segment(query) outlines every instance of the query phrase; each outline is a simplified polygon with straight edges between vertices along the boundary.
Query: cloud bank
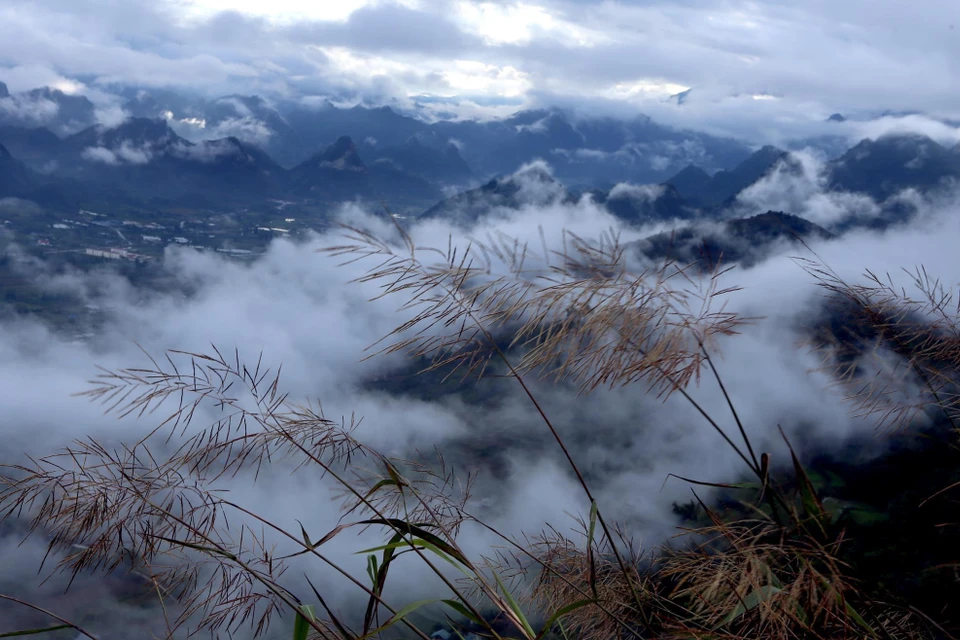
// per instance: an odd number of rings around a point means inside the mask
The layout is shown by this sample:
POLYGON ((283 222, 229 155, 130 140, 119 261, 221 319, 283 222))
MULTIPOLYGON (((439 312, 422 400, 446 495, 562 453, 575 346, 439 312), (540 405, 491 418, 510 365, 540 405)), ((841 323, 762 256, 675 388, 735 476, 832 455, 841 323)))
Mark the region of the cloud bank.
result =
POLYGON ((766 142, 820 132, 829 114, 920 111, 946 119, 957 114, 957 28, 960 12, 952 3, 936 0, 908 12, 888 3, 879 8, 858 0, 838 6, 819 2, 798 7, 784 2, 755 3, 712 0, 616 4, 594 0, 539 0, 527 3, 487 2, 351 2, 333 13, 305 12, 287 3, 225 5, 214 0, 111 3, 109 10, 94 0, 35 2, 11 0, 0 11, 0 75, 14 90, 79 81, 85 91, 106 91, 123 86, 188 89, 209 97, 238 93, 293 97, 325 95, 335 99, 416 102, 419 96, 451 100, 441 108, 456 113, 461 105, 470 110, 509 102, 515 106, 569 101, 596 110, 644 111, 665 122, 739 134, 766 142), (692 87, 682 102, 669 97, 692 87))
MULTIPOLYGON (((0 379, 5 388, 4 415, 5 462, 15 461, 20 452, 38 456, 86 435, 111 443, 127 441, 155 426, 157 419, 103 418, 100 407, 70 395, 86 388, 97 364, 110 368, 147 365, 138 344, 155 356, 170 348, 208 353, 211 343, 228 352, 237 347, 253 362, 262 351, 265 366, 283 366, 282 385, 292 399, 319 401, 328 416, 363 416, 356 437, 390 455, 409 456, 438 447, 458 467, 479 472, 477 512, 510 534, 538 532, 547 522, 564 528, 572 514, 586 509, 557 449, 528 401, 511 381, 482 381, 477 391, 487 400, 479 407, 467 395, 395 394, 369 383, 409 374, 409 364, 399 355, 362 360, 366 348, 403 321, 399 298, 368 301, 378 293, 375 285, 346 284, 363 273, 361 264, 343 267, 318 249, 340 241, 330 234, 299 243, 279 239, 253 264, 232 262, 216 254, 170 247, 162 268, 178 286, 167 292, 137 290, 117 276, 45 272, 41 265, 27 265, 37 284, 51 291, 70 292, 104 311, 104 322, 90 337, 78 341, 27 318, 2 320, 0 379)), ((531 381, 533 388, 590 478, 607 516, 623 520, 648 544, 657 544, 673 532, 672 503, 689 499, 689 487, 666 478, 670 472, 709 481, 728 481, 742 472, 739 462, 690 406, 676 396, 664 404, 634 388, 600 391, 581 398, 569 387, 531 381)), ((726 283, 744 287, 729 297, 729 309, 759 319, 740 336, 721 340, 719 370, 756 445, 782 461, 784 450, 776 430, 778 424, 810 446, 829 449, 854 435, 872 434, 872 424, 852 418, 840 395, 826 389, 827 378, 810 372, 819 360, 798 347, 802 327, 821 302, 811 280, 787 255, 779 254, 760 265, 731 272, 726 283)), ((880 273, 923 263, 933 273, 948 275, 960 268, 951 244, 960 222, 946 213, 951 202, 919 201, 924 210, 915 227, 880 233, 861 231, 812 246, 840 275, 856 281, 865 267, 880 273)), ((572 204, 545 197, 532 176, 528 202, 517 211, 502 210, 464 230, 436 220, 411 228, 416 245, 446 247, 450 235, 462 248, 469 237, 484 240, 501 233, 541 248, 541 227, 549 247, 563 246, 562 228, 589 239, 613 227, 625 242, 661 229, 618 228, 618 222, 587 199, 572 204)), ((338 517, 331 484, 309 472, 291 475, 281 464, 264 473, 256 484, 249 476, 224 482, 249 508, 295 531, 298 518, 310 531, 331 530, 338 517)), ((810 219, 830 220, 848 204, 816 191, 815 162, 808 158, 793 187, 779 184, 810 219)), ((328 550, 361 574, 364 560, 349 553, 379 541, 343 536, 328 550)), ((416 599, 436 586, 413 568, 394 583, 398 597, 416 599)), ((728 421, 722 393, 706 380, 692 395, 714 415, 728 421)), ((352 205, 342 210, 343 219, 391 235, 389 223, 352 205)), ((494 542, 482 531, 466 529, 464 545, 477 554, 494 542)), ((127 611, 105 595, 102 604, 116 609, 118 620, 147 624, 144 611, 127 611)), ((0 570, 0 582, 27 580, 25 567, 15 563, 0 570)), ((774 190, 760 185, 740 198, 759 206, 774 190)), ((40 548, 28 546, 23 558, 37 558, 40 548)), ((62 600, 65 615, 78 605, 62 600)), ((334 578, 318 569, 320 583, 334 578)), ((342 607, 355 601, 344 592, 342 607)), ((108 630, 105 621, 90 624, 108 630)))

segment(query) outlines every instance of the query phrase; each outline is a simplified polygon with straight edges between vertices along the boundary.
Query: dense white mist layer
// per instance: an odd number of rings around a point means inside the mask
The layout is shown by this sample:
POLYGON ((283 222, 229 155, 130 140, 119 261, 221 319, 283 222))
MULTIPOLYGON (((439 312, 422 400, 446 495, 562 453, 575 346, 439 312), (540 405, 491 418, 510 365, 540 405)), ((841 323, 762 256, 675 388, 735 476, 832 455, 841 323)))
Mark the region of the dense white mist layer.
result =
MULTIPOLYGON (((279 240, 254 264, 235 263, 216 255, 171 248, 163 259, 166 270, 191 286, 192 294, 142 294, 120 280, 80 274, 53 277, 37 270, 37 280, 53 290, 70 290, 111 311, 105 328, 87 342, 77 343, 25 318, 0 326, 0 376, 4 462, 17 462, 21 453, 44 454, 86 435, 110 442, 132 441, 154 426, 163 412, 140 420, 103 417, 99 406, 70 395, 86 388, 98 365, 111 368, 149 364, 138 345, 154 356, 172 348, 205 353, 211 343, 227 353, 237 347, 249 363, 261 352, 270 367, 283 365, 282 386, 294 400, 321 402, 328 417, 362 415, 357 437, 389 455, 406 456, 438 447, 454 465, 480 471, 477 510, 507 533, 538 533, 547 522, 566 529, 572 513, 584 513, 585 501, 564 466, 559 451, 520 388, 503 382, 499 402, 477 408, 452 395, 424 400, 362 389, 364 381, 401 372, 406 364, 400 355, 361 361, 366 349, 410 315, 397 310, 403 299, 368 300, 379 292, 373 284, 347 284, 364 272, 364 263, 346 266, 318 249, 342 242, 337 232, 298 244, 279 240), (484 442, 497 450, 497 470, 463 452, 466 443, 484 442)), ((741 463, 689 404, 676 395, 665 403, 644 395, 642 386, 577 397, 573 390, 536 381, 533 388, 588 475, 607 515, 625 520, 646 543, 657 544, 672 532, 671 503, 690 499, 690 488, 678 480, 665 481, 669 472, 708 481, 728 481, 745 471, 741 463)), ((821 301, 810 276, 783 253, 753 268, 729 272, 722 283, 744 288, 728 296, 729 309, 760 319, 738 336, 721 341, 717 366, 755 444, 783 463, 778 427, 828 449, 852 434, 869 433, 873 425, 852 419, 839 394, 826 390, 826 377, 810 372, 819 362, 799 346, 803 321, 812 317, 821 301)), ((913 227, 884 233, 857 232, 812 246, 839 275, 855 281, 865 268, 881 273, 921 264, 948 280, 960 266, 954 247, 960 224, 949 203, 920 201, 924 212, 913 227)), ((533 252, 541 252, 541 227, 549 247, 560 249, 563 228, 589 239, 612 228, 628 241, 660 229, 618 229, 614 218, 586 200, 573 205, 537 199, 517 212, 500 211, 465 233, 436 220, 410 230, 417 245, 446 247, 450 235, 462 248, 469 237, 484 240, 496 231, 529 243, 533 252)), ((247 477, 224 483, 245 506, 296 532, 299 519, 310 532, 326 532, 335 526, 339 511, 329 483, 309 472, 294 474, 277 464, 255 484, 247 477)), ((743 193, 741 202, 746 209, 778 208, 827 223, 852 207, 868 209, 877 205, 821 191, 816 160, 805 156, 801 175, 776 174, 743 193)), ((334 540, 326 551, 361 573, 365 560, 350 553, 380 541, 370 533, 361 541, 347 534, 334 540)), ((734 425, 717 386, 707 380, 691 394, 728 429, 734 425)), ((405 599, 425 595, 437 585, 412 567, 391 585, 405 599)), ((36 571, 25 559, 40 557, 38 546, 28 546, 21 560, 0 570, 0 587, 36 571)), ((343 209, 342 219, 393 237, 392 226, 354 206, 343 209)), ((463 544, 473 552, 482 553, 494 542, 488 535, 467 528, 463 544)), ((339 590, 345 607, 357 596, 339 590)), ((320 583, 330 577, 318 569, 320 583)))

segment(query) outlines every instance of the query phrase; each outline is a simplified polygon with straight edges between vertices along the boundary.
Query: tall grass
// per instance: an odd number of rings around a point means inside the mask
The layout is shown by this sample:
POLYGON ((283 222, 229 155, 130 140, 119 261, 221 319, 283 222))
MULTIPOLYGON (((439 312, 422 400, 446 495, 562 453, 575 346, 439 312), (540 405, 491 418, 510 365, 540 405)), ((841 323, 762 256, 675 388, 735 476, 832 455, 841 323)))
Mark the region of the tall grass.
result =
MULTIPOLYGON (((115 415, 164 416, 139 440, 115 449, 88 439, 42 458, 6 468, 0 505, 8 517, 26 518, 64 553, 58 569, 68 572, 134 569, 149 578, 165 608, 168 639, 194 632, 266 634, 277 615, 292 619, 295 637, 361 640, 393 634, 430 639, 417 614, 429 608, 441 608, 451 625, 493 638, 540 640, 548 635, 595 640, 614 638, 929 638, 943 632, 921 612, 877 598, 859 586, 842 559, 845 527, 827 509, 797 456, 790 457, 788 477, 775 478, 769 455, 756 450, 716 367, 717 337, 734 335, 752 322, 727 310, 723 301, 737 289, 723 286, 726 269, 700 277, 671 262, 639 273, 629 270, 622 245, 614 234, 593 243, 567 233, 562 250, 539 252, 503 236, 459 249, 422 249, 398 226, 399 243, 387 243, 363 229, 346 227, 343 244, 327 249, 331 255, 372 265, 357 283, 379 284, 381 297, 395 297, 409 319, 372 348, 369 357, 390 352, 428 360, 427 370, 468 378, 507 374, 535 408, 590 507, 573 534, 558 525, 521 540, 502 533, 470 512, 470 480, 438 459, 396 460, 357 440, 353 422, 329 419, 319 408, 294 402, 284 393, 279 373, 233 353, 167 352, 146 367, 103 372, 83 394, 115 415), (701 523, 668 548, 638 549, 629 531, 612 521, 530 383, 534 377, 572 385, 584 395, 600 388, 639 385, 653 395, 687 402, 702 416, 705 426, 740 459, 753 482, 720 488, 742 493, 750 515, 724 513, 701 501, 695 508, 701 523), (341 490, 343 516, 323 531, 284 528, 216 489, 220 478, 258 472, 267 464, 320 473, 341 490), (443 590, 432 600, 395 604, 386 597, 391 576, 406 562, 416 562, 436 577, 443 590), (368 575, 358 577, 327 549, 332 540, 372 529, 381 532, 382 544, 366 550, 368 575), (458 540, 465 523, 484 528, 503 544, 487 557, 471 557, 458 540), (711 415, 689 392, 706 375, 720 387, 730 415, 711 415), (362 615, 345 617, 329 600, 335 591, 367 602, 362 615), (333 570, 341 584, 311 583, 311 567, 333 570), (197 416, 213 406, 221 413, 212 425, 195 424, 197 416), (308 587, 295 592, 287 571, 304 574, 308 587), (281 554, 270 540, 281 540, 296 551, 281 554)), ((892 347, 927 385, 926 401, 954 419, 955 339, 957 324, 930 278, 917 274, 927 298, 916 303, 875 279, 873 287, 848 285, 819 262, 804 265, 832 295, 845 298, 876 335, 873 347, 892 347)), ((901 425, 912 415, 906 409, 878 407, 897 398, 871 386, 854 394, 866 410, 901 425)), ((852 359, 823 338, 818 343, 836 367, 852 359)), ((840 383, 860 384, 858 370, 838 374, 840 383)))

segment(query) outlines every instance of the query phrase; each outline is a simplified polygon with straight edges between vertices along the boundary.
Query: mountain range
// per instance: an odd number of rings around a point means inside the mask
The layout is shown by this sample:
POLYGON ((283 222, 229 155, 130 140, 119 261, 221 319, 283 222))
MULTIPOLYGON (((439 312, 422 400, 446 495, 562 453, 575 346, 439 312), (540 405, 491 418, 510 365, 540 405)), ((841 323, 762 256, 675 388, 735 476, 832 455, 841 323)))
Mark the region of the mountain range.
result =
MULTIPOLYGON (((389 106, 340 106, 323 97, 273 100, 257 96, 230 95, 212 100, 165 90, 128 90, 123 91, 124 103, 113 107, 131 118, 164 119, 178 135, 193 142, 231 137, 259 147, 284 168, 293 169, 344 135, 355 141, 369 166, 380 160, 390 161, 400 170, 443 185, 461 186, 472 179, 480 181, 512 172, 537 156, 549 162, 560 179, 576 187, 611 185, 624 181, 659 182, 693 161, 713 172, 733 165, 750 155, 750 147, 740 141, 666 127, 641 114, 625 120, 601 117, 581 117, 559 109, 531 109, 500 119, 426 121, 420 112, 403 113, 389 106)), ((0 140, 22 161, 33 163, 33 148, 17 150, 15 140, 42 126, 46 131, 31 134, 50 143, 49 132, 62 139, 96 125, 101 114, 87 98, 48 88, 13 95, 5 90, 0 96, 0 140)))
POLYGON ((782 160, 792 161, 792 157, 785 151, 768 145, 753 153, 750 157, 731 169, 723 169, 711 175, 698 165, 689 165, 666 181, 678 189, 682 196, 693 203, 701 205, 713 206, 721 204, 736 196, 740 191, 753 184, 764 175, 777 163, 782 160))
POLYGON ((69 193, 78 201, 95 188, 115 191, 122 200, 159 205, 203 201, 203 207, 223 208, 253 203, 275 197, 298 196, 333 202, 358 197, 429 201, 441 197, 438 187, 390 163, 375 162, 370 168, 363 163, 351 138, 344 136, 291 170, 283 168, 261 149, 233 136, 194 143, 182 138, 162 119, 130 118, 115 128, 95 125, 61 139, 42 129, 0 129, 0 141, 10 162, 16 162, 18 179, 0 183, 0 196, 22 196, 47 188, 69 193))
POLYGON ((312 211, 329 212, 337 203, 357 198, 384 202, 405 215, 469 225, 482 217, 533 205, 576 202, 585 197, 631 226, 665 221, 682 225, 669 236, 650 237, 643 253, 692 259, 698 251, 750 260, 744 245, 765 246, 788 238, 823 237, 858 226, 897 223, 911 212, 892 197, 906 189, 931 190, 960 180, 960 145, 948 148, 921 134, 892 134, 859 142, 825 164, 822 180, 827 189, 865 194, 883 205, 883 215, 867 222, 849 219, 826 230, 782 211, 744 217, 735 206, 742 191, 775 172, 801 174, 804 165, 792 152, 769 145, 753 151, 740 142, 662 126, 641 115, 627 120, 580 118, 558 109, 527 110, 499 120, 427 122, 386 107, 339 107, 330 102, 272 102, 256 96, 232 96, 200 102, 169 91, 135 92, 123 107, 130 116, 113 125, 95 124, 96 108, 87 98, 47 88, 14 95, 0 82, 0 197, 20 197, 54 210, 75 210, 92 200, 151 210, 175 207, 230 212, 273 201, 314 203, 312 211))
POLYGON ((672 260, 684 264, 698 264, 705 270, 709 270, 720 264, 736 263, 748 267, 760 262, 769 256, 778 245, 784 244, 798 246, 809 240, 834 238, 833 234, 822 227, 797 216, 778 211, 769 211, 757 215, 711 223, 702 222, 686 225, 668 232, 662 232, 628 244, 631 250, 651 260, 672 260))

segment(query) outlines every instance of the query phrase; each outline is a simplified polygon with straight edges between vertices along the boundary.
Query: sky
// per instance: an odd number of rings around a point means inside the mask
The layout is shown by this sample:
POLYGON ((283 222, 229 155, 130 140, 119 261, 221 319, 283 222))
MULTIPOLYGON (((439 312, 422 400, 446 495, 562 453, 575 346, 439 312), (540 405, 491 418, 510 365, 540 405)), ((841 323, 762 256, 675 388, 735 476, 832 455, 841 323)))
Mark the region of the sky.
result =
POLYGON ((680 122, 749 119, 757 129, 795 126, 839 112, 916 110, 939 115, 953 115, 960 100, 960 4, 939 0, 909 5, 893 0, 810 1, 806 2, 727 0, 531 0, 527 2, 460 0, 342 0, 338 2, 289 0, 8 0, 0 6, 0 77, 17 90, 50 83, 94 93, 122 84, 150 87, 185 88, 219 95, 233 92, 296 96, 346 92, 374 100, 402 99, 424 94, 520 105, 563 103, 599 110, 642 111, 680 122), (693 88, 684 108, 664 102, 670 95, 693 88))

